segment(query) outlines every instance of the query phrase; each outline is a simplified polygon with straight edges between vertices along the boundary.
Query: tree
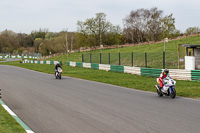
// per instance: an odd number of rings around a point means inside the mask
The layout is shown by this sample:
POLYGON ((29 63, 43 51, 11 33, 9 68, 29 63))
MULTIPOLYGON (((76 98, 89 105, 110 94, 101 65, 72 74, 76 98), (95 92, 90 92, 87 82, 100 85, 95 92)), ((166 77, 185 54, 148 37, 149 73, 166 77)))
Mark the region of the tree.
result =
POLYGON ((47 34, 46 32, 45 39, 51 39, 56 35, 52 32, 48 32, 47 34))
POLYGON ((173 37, 178 34, 178 30, 176 30, 175 25, 175 18, 171 17, 174 15, 170 14, 170 15, 163 18, 163 12, 162 10, 158 10, 158 8, 154 7, 149 10, 147 9, 140 9, 133 11, 131 11, 129 16, 128 16, 123 20, 124 24, 123 34, 126 38, 128 43, 136 43, 148 41, 157 41, 162 39, 166 37, 173 37))
POLYGON ((39 46, 42 44, 43 40, 44 39, 38 38, 37 37, 34 41, 34 46, 36 50, 37 53, 39 50, 39 46))
POLYGON ((8 30, 4 30, 6 31, 1 32, 0 37, 0 52, 7 53, 11 53, 19 47, 19 42, 17 36, 17 34, 12 31, 8 30))
POLYGON ((129 16, 128 16, 123 20, 124 24, 124 28, 123 33, 126 37, 129 42, 133 43, 137 43, 141 42, 146 41, 146 38, 145 33, 147 33, 147 26, 146 28, 148 20, 148 19, 150 15, 150 11, 146 9, 139 9, 135 11, 131 11, 129 16))
POLYGON ((200 31, 199 27, 190 27, 186 29, 185 34, 188 35, 198 33, 200 33, 200 31))
MULTIPOLYGON (((121 28, 118 26, 113 26, 110 22, 106 20, 106 14, 104 13, 96 13, 96 17, 94 18, 90 18, 88 20, 87 18, 85 22, 79 21, 77 23, 78 28, 77 29, 79 33, 77 35, 76 33, 77 44, 79 47, 82 46, 88 46, 92 47, 94 46, 98 46, 101 44, 107 45, 111 45, 115 43, 112 41, 114 40, 109 40, 110 37, 111 39, 113 38, 109 35, 121 34, 121 28), (79 39, 81 40, 83 41, 79 41, 79 39), (110 41, 107 41, 108 40, 110 41)), ((115 38, 119 36, 114 36, 115 38)), ((114 41, 117 42, 119 41, 114 41)))
POLYGON ((31 35, 33 39, 33 40, 37 38, 41 38, 44 39, 46 34, 48 33, 48 29, 39 29, 39 31, 33 31, 32 30, 31 35))
POLYGON ((32 47, 33 45, 32 39, 31 35, 24 34, 20 33, 17 34, 17 39, 19 43, 20 46, 25 47, 32 47))
POLYGON ((5 29, 7 30, 1 32, 1 36, 2 35, 9 37, 16 37, 18 35, 16 33, 10 30, 9 30, 5 29))
POLYGON ((167 38, 165 37, 171 38, 177 36, 181 35, 180 34, 180 30, 179 32, 175 27, 175 18, 171 17, 173 16, 173 14, 169 14, 171 15, 164 17, 165 18, 161 19, 160 23, 162 32, 162 38, 167 38))
POLYGON ((162 16, 163 12, 162 10, 158 10, 155 6, 154 8, 151 8, 150 11, 149 17, 147 22, 147 26, 148 36, 150 40, 156 41, 160 40, 161 29, 160 26, 160 21, 162 20, 162 16))

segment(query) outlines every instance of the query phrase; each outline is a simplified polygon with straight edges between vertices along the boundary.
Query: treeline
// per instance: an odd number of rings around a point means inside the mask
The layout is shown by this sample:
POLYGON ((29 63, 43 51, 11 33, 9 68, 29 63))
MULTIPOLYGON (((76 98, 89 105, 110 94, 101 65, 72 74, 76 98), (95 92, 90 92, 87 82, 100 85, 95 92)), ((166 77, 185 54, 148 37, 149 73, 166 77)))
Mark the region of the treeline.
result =
POLYGON ((131 11, 129 16, 128 16, 123 20, 124 22, 124 27, 123 34, 126 38, 128 42, 133 43, 145 42, 150 41, 157 41, 161 40, 166 37, 171 38, 175 37, 180 36, 181 32, 175 28, 175 18, 173 18, 173 14, 168 15, 163 17, 163 11, 156 8, 151 8, 150 10, 146 9, 140 9, 133 11, 131 11))
POLYGON ((35 52, 34 48, 33 47, 33 39, 31 35, 24 34, 20 33, 16 33, 12 31, 8 30, 6 30, 0 33, 0 53, 23 53, 25 54, 31 52, 35 52))
POLYGON ((136 43, 162 40, 167 37, 172 38, 185 34, 189 35, 190 34, 199 33, 200 29, 197 27, 190 27, 182 34, 175 26, 175 19, 172 14, 168 15, 164 15, 163 11, 156 8, 149 9, 140 9, 131 11, 130 14, 123 19, 123 29, 118 25, 114 25, 106 19, 106 13, 97 13, 95 17, 91 18, 88 18, 84 21, 77 21, 77 32, 72 32, 62 31, 58 33, 49 32, 48 29, 41 29, 38 31, 32 31, 31 34, 17 33, 12 32, 14 31, 6 30, 0 33, 0 53, 26 54, 29 53, 42 53, 43 55, 47 55, 57 53, 64 53, 68 50, 70 51, 79 49, 82 47, 94 47, 102 45, 113 45, 129 43, 136 43))

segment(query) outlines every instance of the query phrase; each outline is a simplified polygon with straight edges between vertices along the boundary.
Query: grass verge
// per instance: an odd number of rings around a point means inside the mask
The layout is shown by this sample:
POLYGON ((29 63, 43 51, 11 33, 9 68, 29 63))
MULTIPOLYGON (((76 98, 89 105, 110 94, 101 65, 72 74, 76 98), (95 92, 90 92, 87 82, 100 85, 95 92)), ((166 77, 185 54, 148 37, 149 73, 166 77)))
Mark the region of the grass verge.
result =
POLYGON ((18 124, 20 123, 17 123, 15 119, 0 105, 0 132, 3 133, 26 133, 24 129, 18 124))
MULTIPOLYGON (((88 69, 89 68, 73 67, 63 65, 63 76, 67 76, 79 78, 89 80, 101 82, 124 87, 132 88, 140 90, 155 92, 156 92, 155 86, 153 85, 157 84, 156 82, 156 78, 143 76, 135 75, 124 73, 120 73, 108 71, 88 69)), ((177 80, 176 79, 177 83, 176 87, 177 95, 180 96, 193 98, 200 99, 200 82, 193 81, 177 80)), ((1 64, 11 65, 25 68, 42 72, 53 74, 54 72, 54 65, 34 64, 21 64, 18 62, 8 62, 4 63, 0 63, 1 64)))

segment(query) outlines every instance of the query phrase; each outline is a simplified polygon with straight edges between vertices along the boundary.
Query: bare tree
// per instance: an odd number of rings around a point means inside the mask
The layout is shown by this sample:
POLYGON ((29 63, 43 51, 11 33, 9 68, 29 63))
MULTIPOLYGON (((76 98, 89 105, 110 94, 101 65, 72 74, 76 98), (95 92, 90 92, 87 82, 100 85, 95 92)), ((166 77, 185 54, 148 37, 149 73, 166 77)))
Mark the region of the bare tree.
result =
POLYGON ((123 20, 124 24, 124 34, 127 38, 129 40, 133 43, 135 43, 147 41, 156 41, 160 39, 161 28, 160 27, 160 21, 162 18, 163 11, 159 10, 155 7, 149 10, 147 9, 139 9, 135 11, 131 11, 129 16, 128 16, 123 20))

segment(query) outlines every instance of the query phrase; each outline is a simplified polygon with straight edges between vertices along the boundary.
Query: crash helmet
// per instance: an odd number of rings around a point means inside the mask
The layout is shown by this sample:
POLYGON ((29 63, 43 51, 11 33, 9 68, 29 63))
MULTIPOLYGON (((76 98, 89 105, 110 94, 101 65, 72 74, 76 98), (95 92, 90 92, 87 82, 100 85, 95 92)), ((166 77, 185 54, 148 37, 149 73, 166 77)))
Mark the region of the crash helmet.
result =
POLYGON ((168 69, 164 69, 164 73, 167 74, 169 73, 169 70, 168 69))
POLYGON ((56 65, 59 66, 59 62, 57 62, 56 65))

